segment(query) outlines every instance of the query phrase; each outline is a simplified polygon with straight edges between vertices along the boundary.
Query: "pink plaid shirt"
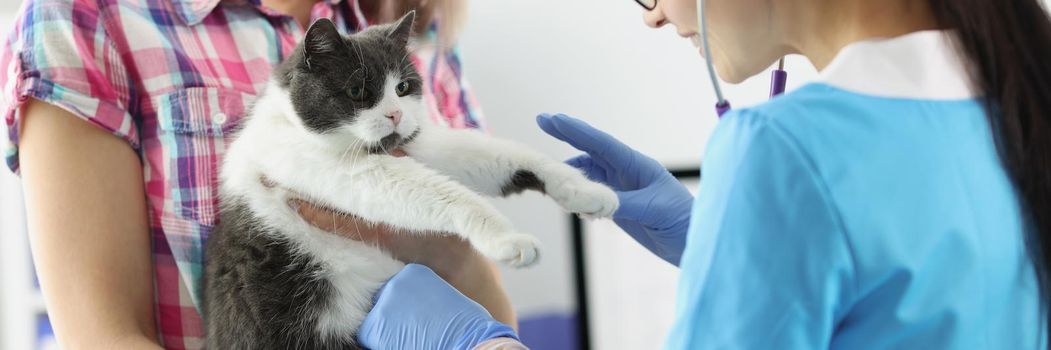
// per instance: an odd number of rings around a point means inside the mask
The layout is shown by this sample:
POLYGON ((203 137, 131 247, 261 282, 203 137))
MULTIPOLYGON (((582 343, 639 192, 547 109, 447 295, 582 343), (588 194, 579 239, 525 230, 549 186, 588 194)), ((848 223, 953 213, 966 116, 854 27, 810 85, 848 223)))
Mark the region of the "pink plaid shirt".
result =
MULTIPOLYGON (((54 104, 128 142, 141 156, 155 263, 156 315, 164 347, 175 349, 195 349, 203 347, 201 319, 198 312, 203 243, 217 220, 217 172, 231 132, 267 80, 272 67, 287 57, 305 31, 291 18, 260 5, 258 0, 28 0, 0 58, 0 102, 10 143, 3 148, 9 168, 17 172, 20 106, 31 97, 54 104)), ((421 44, 413 60, 427 81, 425 95, 434 121, 452 127, 483 127, 481 116, 462 76, 456 51, 437 50, 428 44, 421 44)), ((331 18, 342 29, 352 33, 368 25, 355 0, 326 0, 312 7, 312 18, 331 18)))

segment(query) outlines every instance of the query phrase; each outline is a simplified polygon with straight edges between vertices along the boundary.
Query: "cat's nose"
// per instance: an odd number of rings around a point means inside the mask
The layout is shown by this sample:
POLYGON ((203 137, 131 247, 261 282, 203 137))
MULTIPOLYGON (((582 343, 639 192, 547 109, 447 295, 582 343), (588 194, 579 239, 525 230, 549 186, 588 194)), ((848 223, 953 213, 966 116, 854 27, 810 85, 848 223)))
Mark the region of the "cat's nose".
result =
POLYGON ((402 111, 399 109, 386 113, 386 117, 391 120, 396 127, 400 122, 402 118, 402 111))

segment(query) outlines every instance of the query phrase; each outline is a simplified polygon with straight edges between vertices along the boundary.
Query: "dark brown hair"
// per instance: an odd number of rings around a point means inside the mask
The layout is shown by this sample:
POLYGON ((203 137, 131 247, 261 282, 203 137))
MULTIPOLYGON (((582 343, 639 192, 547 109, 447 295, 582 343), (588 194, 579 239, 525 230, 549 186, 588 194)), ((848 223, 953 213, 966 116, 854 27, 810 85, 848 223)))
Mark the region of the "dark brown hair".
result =
MULTIPOLYGON (((1051 271, 1051 20, 1038 0, 928 0, 932 11, 940 26, 954 31, 957 46, 969 63, 972 82, 982 94, 1002 162, 1017 189, 1025 215, 1027 248, 1034 265, 1040 290, 1042 312, 1047 317, 1051 271)), ((1045 330, 1051 330, 1051 320, 1044 319, 1045 330)))

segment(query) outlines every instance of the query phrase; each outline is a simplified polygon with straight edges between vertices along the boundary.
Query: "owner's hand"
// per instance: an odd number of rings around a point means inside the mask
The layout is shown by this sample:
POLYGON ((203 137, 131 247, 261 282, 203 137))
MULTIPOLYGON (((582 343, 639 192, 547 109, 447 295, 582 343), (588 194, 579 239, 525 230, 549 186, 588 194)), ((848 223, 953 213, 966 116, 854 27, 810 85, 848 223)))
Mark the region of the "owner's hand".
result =
MULTIPOLYGON (((509 300, 501 284, 499 272, 493 263, 478 252, 466 241, 455 235, 444 233, 423 234, 410 232, 384 224, 371 224, 355 216, 315 205, 299 199, 292 199, 290 203, 308 223, 323 230, 359 241, 379 246, 389 252, 397 259, 406 263, 416 263, 428 266, 446 281, 462 293, 485 307, 493 317, 501 322, 517 328, 517 321, 509 300)), ((405 156, 404 152, 397 150, 392 152, 392 156, 405 156)))
POLYGON ((376 350, 389 349, 472 349, 484 341, 501 337, 518 338, 513 329, 493 319, 485 309, 453 288, 428 268, 418 264, 409 264, 392 278, 379 292, 374 306, 363 322, 358 333, 359 342, 368 348, 376 350))

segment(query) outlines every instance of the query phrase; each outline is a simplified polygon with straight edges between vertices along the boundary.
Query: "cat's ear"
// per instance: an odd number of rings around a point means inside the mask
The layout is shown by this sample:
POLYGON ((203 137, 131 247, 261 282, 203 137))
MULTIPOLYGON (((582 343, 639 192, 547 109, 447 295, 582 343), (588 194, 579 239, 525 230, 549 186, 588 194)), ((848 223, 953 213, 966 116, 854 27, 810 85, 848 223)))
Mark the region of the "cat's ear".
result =
POLYGON ((412 30, 417 11, 413 10, 406 14, 392 27, 388 33, 388 37, 392 38, 398 42, 402 46, 407 45, 408 41, 412 34, 412 30))
POLYGON ((311 25, 306 34, 304 40, 304 47, 305 63, 309 69, 314 69, 323 66, 326 61, 335 54, 341 51, 345 44, 341 35, 336 28, 332 21, 326 18, 320 18, 311 25))

